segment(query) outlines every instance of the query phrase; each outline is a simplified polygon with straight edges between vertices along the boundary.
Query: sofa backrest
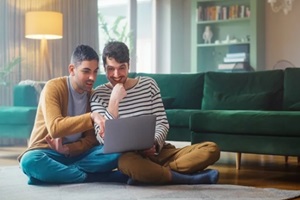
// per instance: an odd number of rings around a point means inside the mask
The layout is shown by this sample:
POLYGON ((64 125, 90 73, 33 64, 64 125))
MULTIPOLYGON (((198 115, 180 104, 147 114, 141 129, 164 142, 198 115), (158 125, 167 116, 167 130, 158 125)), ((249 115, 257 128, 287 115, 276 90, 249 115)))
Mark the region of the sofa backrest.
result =
POLYGON ((18 85, 14 86, 13 90, 13 105, 16 106, 22 106, 35 107, 38 105, 40 93, 43 88, 45 84, 45 82, 40 82, 25 80, 27 81, 21 81, 18 85))
POLYGON ((137 76, 147 76, 153 78, 157 83, 160 89, 162 98, 166 109, 174 109, 172 108, 181 109, 201 109, 201 104, 203 93, 204 73, 182 74, 161 74, 141 73, 137 73, 137 76))
POLYGON ((300 111, 300 92, 299 88, 300 82, 300 68, 286 68, 284 72, 284 85, 283 104, 283 108, 286 110, 295 110, 300 111))
POLYGON ((282 70, 272 70, 268 71, 263 71, 239 73, 212 72, 208 72, 205 74, 204 87, 204 93, 202 105, 202 109, 207 110, 281 110, 283 102, 283 81, 284 75, 282 70))
MULTIPOLYGON (((129 77, 133 78, 139 76, 147 76, 153 78, 157 83, 160 89, 162 98, 166 109, 171 109, 175 108, 178 109, 201 109, 201 104, 203 93, 204 73, 182 74, 164 74, 142 73, 138 73, 130 72, 129 77)), ((105 74, 101 74, 97 76, 98 77, 93 87, 97 87, 98 85, 106 83, 107 81, 105 74)))

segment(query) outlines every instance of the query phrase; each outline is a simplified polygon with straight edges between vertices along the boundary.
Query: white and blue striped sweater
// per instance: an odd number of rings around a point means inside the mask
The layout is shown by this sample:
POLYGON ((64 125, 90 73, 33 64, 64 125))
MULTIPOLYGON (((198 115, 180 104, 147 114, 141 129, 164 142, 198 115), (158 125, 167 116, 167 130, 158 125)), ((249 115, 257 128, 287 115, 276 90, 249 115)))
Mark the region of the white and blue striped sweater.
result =
MULTIPOLYGON (((156 127, 155 140, 158 145, 158 150, 160 151, 164 144, 166 139, 169 128, 169 125, 161 98, 160 91, 155 80, 149 77, 138 77, 138 83, 134 87, 127 90, 127 96, 120 102, 119 107, 119 118, 133 117, 135 116, 148 115, 152 114, 157 116, 156 127)), ((99 85, 94 91, 91 97, 91 108, 92 112, 97 112, 105 116, 106 119, 113 119, 112 115, 107 111, 108 104, 112 89, 104 85, 99 85)), ((95 128, 96 136, 101 145, 103 143, 103 139, 99 135, 99 126, 95 124, 95 128)))

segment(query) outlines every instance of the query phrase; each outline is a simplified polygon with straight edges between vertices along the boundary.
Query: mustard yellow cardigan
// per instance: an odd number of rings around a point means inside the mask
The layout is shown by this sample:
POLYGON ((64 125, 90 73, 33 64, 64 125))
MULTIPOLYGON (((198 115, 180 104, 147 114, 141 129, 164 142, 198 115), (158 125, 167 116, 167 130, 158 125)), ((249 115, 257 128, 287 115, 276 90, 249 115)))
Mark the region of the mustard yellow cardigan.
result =
POLYGON ((98 144, 95 135, 93 122, 90 116, 90 104, 88 101, 87 113, 81 115, 75 116, 67 116, 68 106, 68 94, 67 77, 60 77, 51 80, 47 82, 41 93, 35 121, 33 129, 28 144, 28 148, 18 157, 19 161, 21 157, 27 150, 46 148, 50 148, 47 143, 45 139, 46 135, 51 135, 52 138, 59 138, 71 135, 79 132, 83 132, 82 138, 76 142, 67 144, 69 148, 70 156, 74 156, 79 155, 84 152, 88 150, 94 146, 98 144))

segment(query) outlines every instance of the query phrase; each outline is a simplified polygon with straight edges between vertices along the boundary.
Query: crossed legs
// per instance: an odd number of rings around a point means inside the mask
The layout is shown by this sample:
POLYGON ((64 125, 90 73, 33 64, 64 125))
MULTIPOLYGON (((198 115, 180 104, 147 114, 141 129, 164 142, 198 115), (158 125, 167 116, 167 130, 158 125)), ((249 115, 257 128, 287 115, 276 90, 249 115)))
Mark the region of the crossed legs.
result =
POLYGON ((220 158, 220 151, 216 144, 212 142, 205 142, 181 148, 176 148, 170 144, 165 145, 159 155, 147 158, 143 157, 140 153, 132 152, 122 154, 119 160, 119 170, 130 177, 134 180, 146 183, 154 183, 158 184, 173 183, 187 183, 191 184, 214 183, 218 180, 218 174, 216 171, 208 170, 203 170, 213 164, 220 158), (193 179, 193 182, 187 181, 183 181, 187 179, 193 179), (193 178, 197 178, 196 182, 193 178), (184 177, 180 175, 186 175, 184 177))

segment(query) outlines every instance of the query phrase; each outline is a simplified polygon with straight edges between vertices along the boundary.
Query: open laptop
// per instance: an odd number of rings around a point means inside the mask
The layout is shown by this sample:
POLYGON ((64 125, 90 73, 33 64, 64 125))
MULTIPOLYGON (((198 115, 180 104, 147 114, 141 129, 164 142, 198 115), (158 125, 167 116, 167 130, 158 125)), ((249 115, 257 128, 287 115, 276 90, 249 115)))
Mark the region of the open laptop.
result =
POLYGON ((106 120, 105 125, 104 151, 104 153, 119 153, 128 151, 143 150, 148 149, 152 147, 154 143, 155 132, 156 120, 156 115, 143 115, 143 116, 123 118, 116 119, 106 120))

